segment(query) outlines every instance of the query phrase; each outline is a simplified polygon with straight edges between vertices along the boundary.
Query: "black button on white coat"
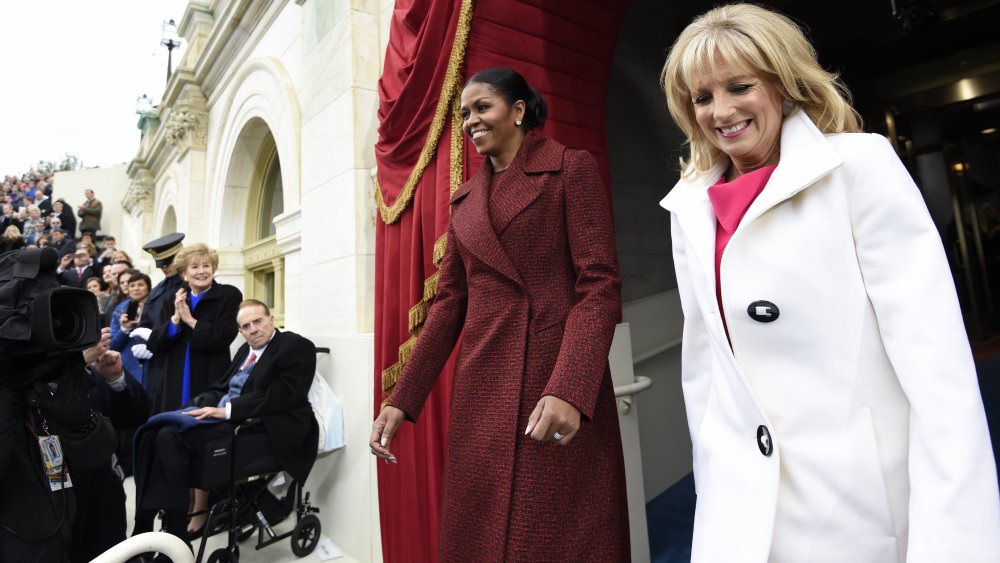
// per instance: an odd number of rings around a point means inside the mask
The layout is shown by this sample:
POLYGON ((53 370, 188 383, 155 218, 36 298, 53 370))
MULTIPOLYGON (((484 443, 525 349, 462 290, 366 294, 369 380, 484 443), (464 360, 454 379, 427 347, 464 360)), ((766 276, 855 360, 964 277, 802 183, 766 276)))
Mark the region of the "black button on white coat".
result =
POLYGON ((749 316, 756 321, 764 323, 769 323, 777 320, 780 314, 778 307, 774 303, 764 300, 759 300, 751 303, 748 307, 747 311, 749 316))
POLYGON ((766 426, 760 425, 757 430, 757 444, 761 453, 766 457, 771 455, 773 448, 771 437, 769 431, 766 426))

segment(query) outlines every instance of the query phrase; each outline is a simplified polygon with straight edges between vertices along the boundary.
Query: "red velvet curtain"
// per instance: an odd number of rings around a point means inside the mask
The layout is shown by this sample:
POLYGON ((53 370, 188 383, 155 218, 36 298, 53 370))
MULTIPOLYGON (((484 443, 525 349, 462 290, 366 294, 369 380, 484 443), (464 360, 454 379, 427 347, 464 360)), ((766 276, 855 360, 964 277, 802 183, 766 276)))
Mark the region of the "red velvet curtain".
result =
MULTIPOLYGON (((629 0, 577 0, 569 3, 540 0, 474 0, 471 25, 461 73, 462 83, 476 71, 493 66, 509 66, 519 71, 549 102, 549 118, 542 132, 572 147, 588 149, 598 158, 609 191, 604 123, 606 82, 621 22, 630 4, 629 0)), ((383 212, 406 194, 402 189, 421 156, 436 111, 441 118, 438 101, 447 70, 463 0, 397 0, 380 84, 379 133, 376 155, 383 212)), ((387 396, 383 388, 383 372, 400 361, 400 346, 409 339, 410 309, 424 298, 425 280, 436 271, 433 260, 434 243, 447 231, 448 217, 451 127, 445 126, 438 148, 414 190, 411 201, 396 219, 377 221, 375 332, 375 412, 387 396)), ((383 556, 388 563, 436 561, 440 512, 440 492, 453 363, 448 362, 416 425, 405 424, 392 443, 399 465, 378 465, 378 474, 383 556)), ((467 139, 464 144, 464 178, 475 172, 482 160, 467 139)))

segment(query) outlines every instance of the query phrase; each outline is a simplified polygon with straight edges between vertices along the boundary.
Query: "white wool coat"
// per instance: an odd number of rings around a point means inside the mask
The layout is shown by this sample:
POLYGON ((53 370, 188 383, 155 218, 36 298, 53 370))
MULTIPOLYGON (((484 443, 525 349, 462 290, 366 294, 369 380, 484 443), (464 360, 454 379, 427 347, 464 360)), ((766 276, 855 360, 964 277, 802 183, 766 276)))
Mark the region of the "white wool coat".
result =
POLYGON ((721 261, 722 301, 732 345, 726 339, 715 291, 715 216, 706 191, 723 173, 722 165, 697 179, 680 181, 660 204, 671 212, 674 261, 685 319, 683 338, 683 390, 692 440, 697 503, 692 554, 694 563, 868 563, 995 563, 1000 561, 1000 510, 995 465, 973 362, 954 286, 940 239, 918 190, 885 138, 868 134, 823 135, 803 112, 797 111, 783 121, 780 162, 727 245, 721 261), (750 318, 748 307, 759 300, 777 307, 777 318, 767 323, 750 318))

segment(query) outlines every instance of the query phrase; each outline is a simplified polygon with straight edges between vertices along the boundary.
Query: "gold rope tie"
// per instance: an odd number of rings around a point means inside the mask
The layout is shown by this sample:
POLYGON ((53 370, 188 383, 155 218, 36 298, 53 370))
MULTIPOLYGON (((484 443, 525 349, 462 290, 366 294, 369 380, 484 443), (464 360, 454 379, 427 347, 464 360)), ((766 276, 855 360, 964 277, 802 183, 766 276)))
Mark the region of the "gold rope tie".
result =
POLYGON ((375 180, 375 199, 383 223, 390 224, 396 223, 411 202, 418 184, 425 170, 435 155, 453 99, 456 95, 460 97, 460 73, 466 50, 472 17, 472 0, 463 0, 448 65, 431 125, 426 139, 417 162, 395 202, 390 206, 386 205, 378 179, 375 180))

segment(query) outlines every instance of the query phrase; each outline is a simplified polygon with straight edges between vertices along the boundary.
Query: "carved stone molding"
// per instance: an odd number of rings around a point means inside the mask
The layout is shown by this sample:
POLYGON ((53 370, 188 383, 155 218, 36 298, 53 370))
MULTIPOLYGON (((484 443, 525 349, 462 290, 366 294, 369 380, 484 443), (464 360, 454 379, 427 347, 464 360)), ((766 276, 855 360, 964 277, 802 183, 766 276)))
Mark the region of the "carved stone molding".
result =
POLYGON ((176 110, 171 112, 165 125, 165 139, 170 143, 175 146, 185 143, 191 146, 203 147, 207 146, 208 117, 207 113, 193 110, 176 110))
POLYGON ((142 211, 151 210, 155 188, 152 179, 147 178, 136 178, 130 184, 123 198, 121 203, 128 213, 135 215, 142 211))

